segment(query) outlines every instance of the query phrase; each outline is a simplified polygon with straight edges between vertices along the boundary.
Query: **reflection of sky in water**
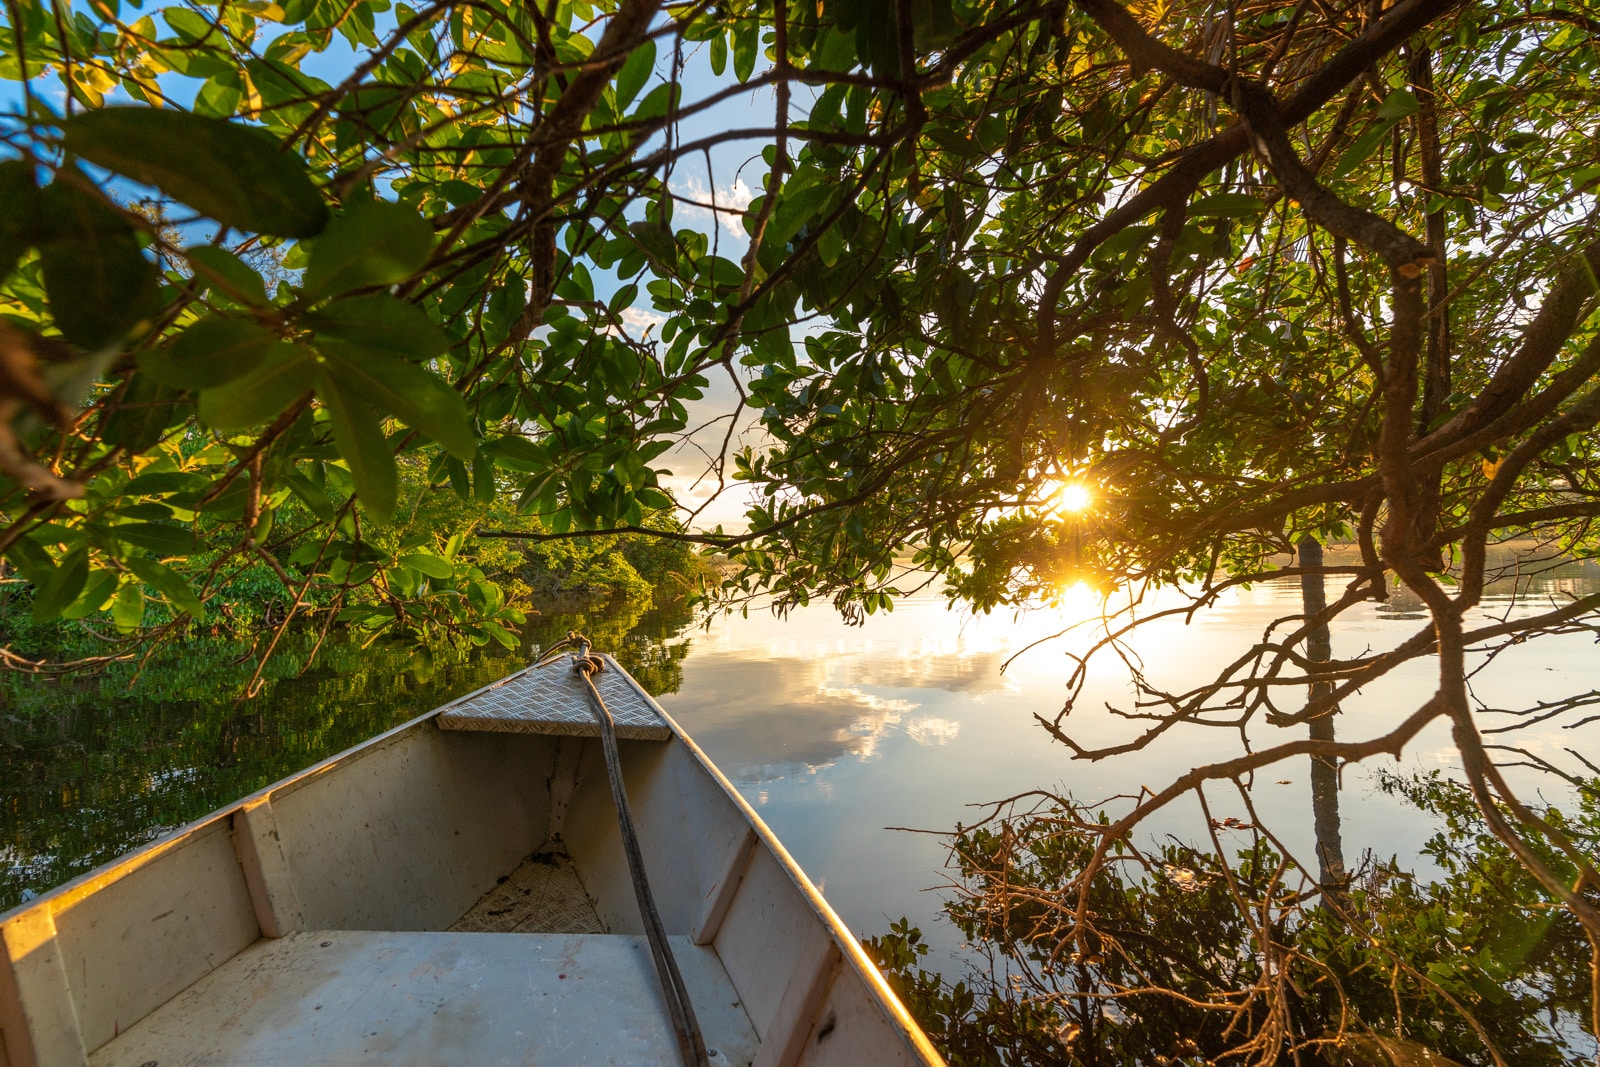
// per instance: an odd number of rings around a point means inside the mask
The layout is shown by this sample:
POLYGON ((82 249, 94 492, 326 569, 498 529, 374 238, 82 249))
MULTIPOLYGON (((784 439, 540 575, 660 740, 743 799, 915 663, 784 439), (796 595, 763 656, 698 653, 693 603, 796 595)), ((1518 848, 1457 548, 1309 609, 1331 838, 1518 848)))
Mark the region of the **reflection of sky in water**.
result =
MULTIPOLYGON (((941 597, 923 594, 859 628, 846 627, 826 605, 796 611, 782 620, 763 614, 719 619, 706 631, 691 630, 682 688, 661 701, 753 803, 855 931, 878 934, 903 913, 920 923, 938 948, 953 948, 960 935, 936 921, 939 897, 945 851, 938 836, 885 829, 890 826, 939 831, 976 819, 979 804, 1038 788, 1065 790, 1086 801, 1160 786, 1196 764, 1239 754, 1236 732, 1180 728, 1135 754, 1093 763, 1073 760, 1032 718, 1058 712, 1071 663, 1061 652, 1082 651, 1095 635, 1085 627, 1001 666, 1017 651, 1080 620, 1089 605, 1070 599, 1065 608, 979 617, 948 611, 941 597)), ((1299 608, 1299 584, 1291 579, 1237 591, 1192 625, 1166 619, 1138 635, 1128 648, 1155 684, 1183 688, 1203 680, 1259 638, 1272 621, 1299 608)), ((1595 687, 1600 664, 1592 638, 1572 634, 1510 650, 1472 682, 1476 696, 1490 707, 1517 707, 1595 687)), ((1431 832, 1420 815, 1378 792, 1365 770, 1346 773, 1341 797, 1345 854, 1413 855, 1431 832)), ((1432 692, 1434 663, 1427 659, 1396 671, 1347 704, 1337 724, 1341 739, 1384 733, 1432 692)), ((1308 770, 1302 758, 1259 773, 1251 795, 1258 813, 1289 846, 1311 859, 1308 770)), ((1109 655, 1096 659, 1091 681, 1068 723, 1079 743, 1093 747, 1128 740, 1140 726, 1104 710, 1130 705, 1127 672, 1109 655)), ((1568 565, 1532 578, 1495 585, 1477 615, 1484 620, 1547 610, 1554 602, 1600 589, 1600 567, 1568 565)), ((1333 631, 1335 657, 1392 647, 1422 626, 1416 601, 1398 594, 1384 604, 1364 604, 1346 614, 1333 631)), ((1414 741, 1400 761, 1383 763, 1400 773, 1452 766, 1455 757, 1446 728, 1436 725, 1414 741)), ((1521 731, 1508 740, 1554 760, 1569 746, 1582 750, 1593 732, 1550 725, 1521 731)), ((1196 814, 1187 809, 1161 815, 1151 827, 1193 839, 1202 831, 1196 814)), ((1249 816, 1230 784, 1208 789, 1215 816, 1249 816)), ((1302 728, 1254 727, 1251 742, 1266 746, 1295 738, 1302 728)), ((1147 610, 1179 602, 1169 594, 1146 605, 1147 610)), ((1330 600, 1343 586, 1337 578, 1329 583, 1330 600)))

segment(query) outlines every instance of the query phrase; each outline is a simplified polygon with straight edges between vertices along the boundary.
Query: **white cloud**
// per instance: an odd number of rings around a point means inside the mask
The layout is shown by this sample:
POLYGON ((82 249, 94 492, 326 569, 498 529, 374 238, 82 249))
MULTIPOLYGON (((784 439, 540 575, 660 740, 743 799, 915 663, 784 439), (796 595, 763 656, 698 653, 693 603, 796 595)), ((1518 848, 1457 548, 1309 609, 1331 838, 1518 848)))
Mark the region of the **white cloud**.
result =
POLYGON ((906 727, 906 733, 911 740, 920 745, 944 745, 957 737, 960 729, 960 723, 947 719, 930 717, 913 719, 906 727))
POLYGON ((692 175, 673 184, 671 191, 693 203, 678 202, 676 210, 680 216, 689 219, 709 220, 713 215, 719 220, 725 232, 731 237, 743 239, 748 237, 743 224, 743 214, 756 194, 742 178, 736 178, 729 188, 712 190, 700 176, 692 175))
POLYGON ((631 306, 622 311, 620 316, 624 325, 633 333, 639 334, 653 327, 658 327, 666 322, 666 316, 657 312, 637 307, 631 306))

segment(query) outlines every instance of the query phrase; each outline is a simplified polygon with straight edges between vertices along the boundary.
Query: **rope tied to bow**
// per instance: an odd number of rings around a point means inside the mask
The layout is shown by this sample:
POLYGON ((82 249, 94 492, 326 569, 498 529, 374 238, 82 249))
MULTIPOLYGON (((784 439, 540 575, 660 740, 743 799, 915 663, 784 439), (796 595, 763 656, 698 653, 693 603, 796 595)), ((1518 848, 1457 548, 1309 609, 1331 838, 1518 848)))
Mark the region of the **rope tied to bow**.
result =
POLYGON ((605 763, 633 888, 661 988, 685 1067, 710 1067, 709 1056, 682 976, 667 940, 666 932, 653 898, 624 785, 614 719, 595 682, 594 677, 606 669, 604 659, 592 652, 589 638, 570 630, 566 639, 551 647, 535 666, 537 670, 558 661, 560 649, 577 647, 571 658, 572 668, 584 682, 591 709, 600 731, 605 763))

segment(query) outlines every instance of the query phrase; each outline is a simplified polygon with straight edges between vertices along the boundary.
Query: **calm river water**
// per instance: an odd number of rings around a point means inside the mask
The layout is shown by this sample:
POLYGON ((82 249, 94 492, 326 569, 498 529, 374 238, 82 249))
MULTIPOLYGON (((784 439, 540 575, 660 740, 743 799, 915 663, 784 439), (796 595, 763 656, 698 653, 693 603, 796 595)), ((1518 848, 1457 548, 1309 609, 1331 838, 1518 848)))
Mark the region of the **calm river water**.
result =
MULTIPOLYGON (((1239 753, 1239 736, 1224 730, 1178 731, 1137 753, 1096 763, 1075 761, 1033 719, 1060 709, 1072 651, 1081 651, 1093 632, 1086 626, 1005 662, 1033 641, 1098 615, 1092 596, 1079 589, 1058 607, 980 617, 948 610, 938 595, 918 595, 857 628, 845 626, 828 606, 697 622, 681 610, 626 607, 540 616, 529 631, 530 646, 579 625, 626 662, 754 805, 855 931, 875 935, 903 914, 924 927, 939 959, 959 951, 959 934, 938 918, 946 849, 936 833, 975 819, 978 805, 1036 788, 1059 789, 1087 802, 1158 786, 1198 763, 1239 753)), ((433 678, 418 683, 400 653, 333 644, 301 678, 293 648, 262 697, 240 705, 230 697, 244 680, 230 650, 190 647, 182 660, 154 663, 130 690, 129 674, 52 684, 6 679, 0 697, 0 908, 8 907, 297 769, 516 668, 528 652, 441 655, 433 678)), ((1192 684, 1256 640, 1271 620, 1298 610, 1299 584, 1279 580, 1234 593, 1195 625, 1163 622, 1138 637, 1127 650, 1157 684, 1192 684)), ((1597 687, 1600 662, 1592 637, 1572 634, 1513 649, 1474 680, 1475 694, 1489 706, 1514 707, 1597 687)), ((1345 855, 1413 856, 1433 830, 1418 813, 1376 789, 1367 770, 1346 773, 1341 796, 1345 855)), ((1309 770, 1297 762, 1258 775, 1252 792, 1259 812, 1291 847, 1311 858, 1309 770)), ((1346 708, 1337 723, 1342 739, 1379 734, 1432 690, 1428 662, 1384 679, 1346 708)), ((1129 704, 1129 672, 1108 656, 1069 722, 1085 745, 1130 738, 1137 725, 1103 710, 1129 704)), ((1335 656, 1391 646, 1424 625, 1418 606, 1400 597, 1347 614, 1333 634, 1335 656)), ((1532 612, 1564 598, 1600 590, 1600 567, 1569 563, 1523 583, 1514 602, 1510 582, 1497 587, 1481 615, 1532 612)), ((1572 730, 1553 724, 1519 732, 1514 743, 1554 760, 1570 749, 1596 754, 1594 725, 1572 730)), ((1442 729, 1425 733, 1391 769, 1403 772, 1452 767, 1450 740, 1442 729)), ((1175 808, 1152 829, 1195 839, 1201 828, 1194 811, 1175 808)), ((1214 815, 1245 814, 1239 801, 1218 792, 1214 815)), ((1251 741, 1272 742, 1290 735, 1264 727, 1251 741)))

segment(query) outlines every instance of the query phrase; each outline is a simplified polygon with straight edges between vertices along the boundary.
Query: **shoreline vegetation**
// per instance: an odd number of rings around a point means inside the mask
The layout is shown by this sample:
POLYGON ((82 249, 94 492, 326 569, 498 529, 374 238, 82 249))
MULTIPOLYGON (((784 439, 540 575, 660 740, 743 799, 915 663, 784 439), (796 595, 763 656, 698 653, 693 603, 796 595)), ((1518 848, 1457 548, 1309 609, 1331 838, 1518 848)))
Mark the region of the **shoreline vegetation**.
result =
POLYGON ((0 763, 11 786, 0 822, 0 911, 244 795, 522 667, 571 628, 584 629, 654 693, 677 691, 689 642, 675 639, 693 622, 693 610, 671 581, 642 588, 638 570, 623 570, 622 559, 595 553, 586 572, 580 567, 545 578, 556 590, 587 589, 592 593, 538 594, 514 646, 442 636, 423 644, 383 638, 367 641, 342 633, 324 639, 314 617, 285 635, 252 696, 243 696, 255 642, 225 633, 198 633, 141 656, 61 676, 0 672, 0 763))

